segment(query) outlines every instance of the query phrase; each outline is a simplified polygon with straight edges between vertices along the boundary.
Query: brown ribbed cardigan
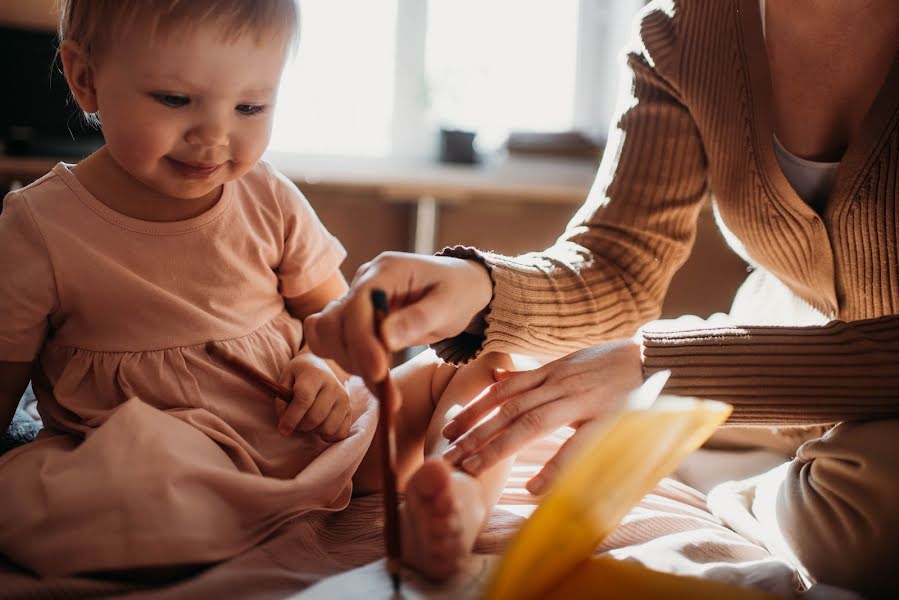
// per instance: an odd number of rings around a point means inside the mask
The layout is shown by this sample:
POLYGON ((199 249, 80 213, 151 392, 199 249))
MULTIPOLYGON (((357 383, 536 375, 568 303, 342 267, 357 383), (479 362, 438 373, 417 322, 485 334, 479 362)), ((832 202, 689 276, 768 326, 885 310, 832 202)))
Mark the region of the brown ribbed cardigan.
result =
POLYGON ((479 259, 488 267, 495 287, 483 336, 462 335, 434 345, 444 359, 462 363, 481 351, 517 352, 553 356, 610 339, 630 336, 643 324, 657 317, 671 278, 690 254, 702 201, 711 193, 729 242, 748 262, 773 274, 801 298, 833 321, 818 327, 747 327, 644 334, 644 371, 673 370, 666 392, 723 399, 735 404, 731 424, 815 424, 862 418, 899 417, 899 107, 899 57, 894 59, 886 81, 841 162, 823 215, 816 214, 793 190, 778 165, 773 145, 771 84, 757 0, 686 0, 653 3, 640 14, 633 42, 626 52, 629 97, 620 103, 599 172, 587 200, 556 244, 545 251, 512 258, 456 246, 442 254, 479 259))

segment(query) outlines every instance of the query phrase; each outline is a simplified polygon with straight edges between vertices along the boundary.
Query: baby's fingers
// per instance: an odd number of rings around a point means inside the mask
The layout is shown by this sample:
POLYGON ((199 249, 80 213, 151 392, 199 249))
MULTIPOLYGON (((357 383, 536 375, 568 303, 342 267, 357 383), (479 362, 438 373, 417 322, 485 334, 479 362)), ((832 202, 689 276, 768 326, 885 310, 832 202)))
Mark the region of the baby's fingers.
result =
POLYGON ((289 436, 295 431, 310 409, 314 405, 315 395, 303 395, 295 394, 294 399, 291 403, 287 404, 280 399, 276 401, 276 411, 283 404, 284 408, 280 415, 278 426, 279 432, 285 436, 289 436))
POLYGON ((284 400, 280 398, 275 398, 275 408, 279 421, 286 411, 288 407, 288 403, 284 400))
POLYGON ((350 418, 349 402, 337 402, 334 404, 333 408, 317 430, 322 439, 327 442, 337 442, 347 438, 349 434, 350 418))
POLYGON ((298 424, 297 429, 302 432, 310 432, 318 430, 330 413, 335 403, 336 399, 333 393, 329 393, 328 389, 323 387, 319 391, 314 401, 298 424))

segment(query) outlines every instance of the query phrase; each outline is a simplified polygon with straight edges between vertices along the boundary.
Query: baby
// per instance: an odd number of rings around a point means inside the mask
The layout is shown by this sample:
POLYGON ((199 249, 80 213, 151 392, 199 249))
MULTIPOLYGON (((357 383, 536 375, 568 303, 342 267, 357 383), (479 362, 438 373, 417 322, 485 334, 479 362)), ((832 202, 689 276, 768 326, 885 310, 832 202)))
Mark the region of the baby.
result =
MULTIPOLYGON (((301 348, 303 319, 339 297, 348 287, 338 269, 345 254, 293 184, 260 159, 270 139, 276 90, 299 26, 294 0, 70 0, 61 2, 61 60, 74 100, 103 130, 106 145, 75 166, 60 164, 38 181, 6 197, 0 217, 0 315, 0 427, 6 428, 24 388, 31 379, 45 426, 37 440, 0 458, 0 553, 43 576, 106 571, 138 571, 221 561, 247 550, 305 512, 343 510, 352 495, 380 490, 378 445, 373 443, 378 406, 363 384, 301 348), (294 389, 292 403, 276 402, 206 353, 210 341, 294 389)), ((455 471, 438 458, 447 411, 469 401, 492 382, 492 369, 509 366, 506 356, 489 355, 458 371, 427 355, 394 370, 404 400, 398 416, 399 485, 407 494, 402 510, 404 560, 434 580, 456 572, 502 488, 508 464, 499 465, 477 478, 455 471)))

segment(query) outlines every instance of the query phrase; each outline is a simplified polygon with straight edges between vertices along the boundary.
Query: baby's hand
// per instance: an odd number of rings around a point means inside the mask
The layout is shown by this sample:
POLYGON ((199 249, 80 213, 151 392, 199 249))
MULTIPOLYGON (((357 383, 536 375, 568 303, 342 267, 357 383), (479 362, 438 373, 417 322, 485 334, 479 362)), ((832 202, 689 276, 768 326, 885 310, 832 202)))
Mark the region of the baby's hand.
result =
POLYGON ((276 408, 279 418, 278 429, 283 436, 290 436, 294 431, 307 432, 317 432, 325 442, 336 442, 348 438, 351 421, 350 405, 347 390, 324 360, 309 353, 302 353, 293 358, 288 364, 281 377, 282 384, 293 389, 293 401, 289 404, 280 399, 276 399, 276 408))

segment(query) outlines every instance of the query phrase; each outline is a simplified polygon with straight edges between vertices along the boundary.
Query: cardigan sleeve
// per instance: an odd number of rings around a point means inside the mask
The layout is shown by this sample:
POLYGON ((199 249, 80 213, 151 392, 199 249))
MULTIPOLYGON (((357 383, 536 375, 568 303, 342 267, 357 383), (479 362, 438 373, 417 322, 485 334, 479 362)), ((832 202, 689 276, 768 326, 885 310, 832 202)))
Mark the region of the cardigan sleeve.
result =
POLYGON ((809 425, 861 419, 899 418, 899 315, 852 322, 833 321, 823 326, 793 327, 729 327, 660 332, 644 331, 644 371, 647 375, 662 369, 670 369, 672 374, 665 388, 666 393, 724 400, 735 407, 727 424, 740 425, 809 425))
POLYGON ((601 165, 587 199, 556 243, 542 252, 510 257, 465 247, 445 248, 440 255, 478 260, 487 267, 494 285, 492 300, 485 315, 484 335, 466 333, 433 345, 438 354, 447 361, 463 364, 482 351, 516 352, 547 357, 557 356, 606 340, 631 336, 642 324, 658 316, 672 276, 689 256, 695 237, 698 214, 707 193, 707 163, 698 130, 671 77, 660 75, 663 70, 670 73, 677 64, 672 17, 657 10, 649 10, 638 20, 639 32, 634 38, 636 46, 625 54, 626 62, 618 105, 601 165))
MULTIPOLYGON (((492 276, 494 296, 484 317, 483 334, 470 331, 434 345, 440 356, 452 362, 465 362, 483 350, 554 356, 611 339, 630 336, 639 326, 656 318, 671 278, 688 255, 694 239, 697 215, 707 188, 707 165, 703 145, 680 92, 680 61, 674 17, 660 10, 661 3, 648 7, 640 19, 639 46, 627 54, 627 77, 603 161, 589 198, 554 246, 542 252, 510 257, 463 247, 445 249, 441 254, 481 261, 492 276)), ((735 406, 729 424, 770 426, 824 424, 857 419, 899 418, 899 314, 860 321, 839 320, 811 326, 711 326, 660 332, 647 325, 643 335, 645 374, 668 368, 673 372, 665 392, 724 400, 735 406)))

